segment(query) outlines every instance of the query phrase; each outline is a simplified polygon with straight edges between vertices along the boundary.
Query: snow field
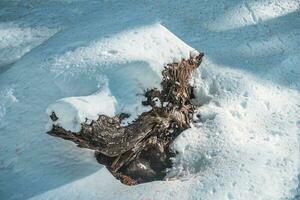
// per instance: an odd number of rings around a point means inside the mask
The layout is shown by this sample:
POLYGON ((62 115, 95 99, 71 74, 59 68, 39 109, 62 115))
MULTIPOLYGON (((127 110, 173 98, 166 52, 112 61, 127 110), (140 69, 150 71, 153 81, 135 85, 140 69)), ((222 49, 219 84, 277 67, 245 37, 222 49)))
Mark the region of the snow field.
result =
POLYGON ((221 199, 260 200, 299 199, 299 116, 300 112, 299 33, 299 0, 236 0, 134 2, 126 1, 111 2, 101 1, 0 1, 0 189, 0 199, 148 199, 221 199), (195 125, 180 136, 172 146, 179 154, 174 160, 174 167, 170 170, 166 181, 160 181, 129 187, 122 185, 104 168, 96 162, 92 151, 78 148, 70 142, 51 137, 45 134, 51 125, 48 115, 55 109, 61 117, 60 123, 72 130, 78 130, 85 117, 95 119, 100 113, 111 114, 126 112, 132 114, 130 121, 149 108, 140 105, 144 88, 159 87, 162 65, 186 57, 193 47, 205 53, 204 62, 192 80, 196 88, 196 104, 200 106, 194 117, 195 125), (182 38, 189 46, 177 38, 182 38))

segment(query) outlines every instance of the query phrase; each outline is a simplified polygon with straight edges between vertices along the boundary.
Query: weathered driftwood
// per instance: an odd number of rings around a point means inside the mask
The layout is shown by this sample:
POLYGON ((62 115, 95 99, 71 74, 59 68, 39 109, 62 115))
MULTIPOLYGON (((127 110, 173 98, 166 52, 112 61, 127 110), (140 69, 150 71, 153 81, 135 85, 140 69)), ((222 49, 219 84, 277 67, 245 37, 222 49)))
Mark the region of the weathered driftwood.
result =
MULTIPOLYGON (((192 73, 200 64, 202 60, 203 54, 201 53, 196 56, 185 59, 178 63, 167 64, 162 72, 163 78, 161 85, 163 90, 153 89, 147 90, 145 93, 146 101, 142 102, 143 105, 153 107, 150 111, 142 113, 135 121, 126 126, 121 126, 121 121, 129 116, 123 113, 114 117, 109 117, 101 114, 98 119, 90 124, 83 123, 80 133, 73 133, 55 125, 49 133, 50 135, 73 141, 80 147, 87 148, 95 150, 95 154, 98 161, 106 166, 116 178, 120 179, 124 183, 129 185, 161 179, 165 176, 167 168, 171 167, 170 157, 174 154, 170 151, 169 146, 182 131, 189 128, 194 109, 191 100, 194 96, 193 91, 193 87, 190 86, 189 81, 192 73)), ((50 118, 55 121, 57 118, 53 112, 50 118)))

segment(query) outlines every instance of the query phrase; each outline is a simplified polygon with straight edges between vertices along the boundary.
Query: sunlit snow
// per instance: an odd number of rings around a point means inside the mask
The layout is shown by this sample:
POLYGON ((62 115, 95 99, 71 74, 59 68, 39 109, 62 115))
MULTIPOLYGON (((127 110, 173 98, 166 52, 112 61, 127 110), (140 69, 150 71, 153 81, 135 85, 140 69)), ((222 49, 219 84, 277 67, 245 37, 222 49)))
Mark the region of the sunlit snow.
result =
POLYGON ((300 195, 299 178, 300 80, 300 2, 296 0, 252 0, 154 1, 87 1, 83 0, 37 1, 20 1, 2 0, 0 7, 0 199, 16 200, 23 199, 99 199, 103 200, 122 199, 154 199, 253 200, 278 200, 283 199, 298 200, 300 195), (192 127, 181 134, 172 146, 178 153, 165 181, 158 181, 130 187, 122 184, 94 159, 93 151, 76 147, 73 143, 49 136, 45 133, 51 126, 48 115, 54 110, 61 119, 56 122, 70 130, 79 131, 81 122, 97 118, 98 114, 114 115, 121 112, 132 113, 132 119, 149 108, 140 105, 145 88, 159 87, 163 65, 189 56, 196 49, 205 53, 204 61, 192 80, 196 98, 194 102, 198 106, 192 127))

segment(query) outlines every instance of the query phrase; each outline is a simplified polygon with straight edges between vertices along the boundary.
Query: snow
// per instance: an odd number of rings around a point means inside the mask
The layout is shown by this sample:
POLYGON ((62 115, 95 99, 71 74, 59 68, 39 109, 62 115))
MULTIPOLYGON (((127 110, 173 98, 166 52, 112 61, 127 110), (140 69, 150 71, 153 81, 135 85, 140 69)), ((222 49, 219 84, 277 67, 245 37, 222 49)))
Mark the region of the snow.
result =
POLYGON ((143 112, 151 108, 146 108, 141 104, 143 91, 148 88, 159 87, 161 72, 166 64, 171 63, 176 59, 188 58, 192 55, 196 55, 197 51, 186 44, 160 24, 155 24, 150 26, 142 27, 120 33, 92 44, 87 47, 80 47, 55 59, 54 63, 49 64, 50 70, 58 74, 69 73, 75 74, 87 71, 87 73, 101 70, 102 75, 107 75, 109 79, 102 76, 102 84, 106 84, 105 88, 99 88, 96 94, 89 96, 64 98, 51 105, 47 110, 48 116, 53 112, 57 113, 58 120, 54 122, 49 118, 47 130, 51 129, 53 124, 58 125, 67 130, 75 132, 79 132, 81 128, 81 124, 87 120, 96 120, 101 113, 110 116, 117 114, 116 111, 120 111, 128 113, 131 117, 125 121, 128 123, 134 119, 143 112), (132 67, 149 71, 147 80, 141 72, 135 73, 132 67), (112 81, 125 86, 127 88, 117 85, 110 90, 109 85, 112 81), (113 70, 124 70, 122 73, 110 72, 113 70), (127 79, 120 81, 120 76, 127 77, 127 79), (116 98, 109 93, 117 93, 116 98), (132 79, 134 83, 128 84, 132 79), (136 96, 139 93, 138 101, 136 96), (122 88, 123 92, 118 91, 122 88), (126 80, 130 77, 131 80, 126 80), (140 62, 136 64, 132 63, 140 62))
POLYGON ((18 101, 16 97, 15 98, 14 93, 13 89, 5 89, 1 91, 0 96, 1 96, 0 103, 0 121, 2 117, 6 114, 6 110, 11 106, 18 101))
POLYGON ((249 25, 256 24, 260 22, 268 20, 288 14, 297 11, 300 5, 300 1, 288 0, 279 0, 275 1, 252 1, 248 2, 248 1, 237 4, 234 8, 230 9, 226 9, 224 15, 221 17, 217 18, 214 22, 209 25, 210 28, 216 31, 222 31, 241 27, 249 25))
POLYGON ((54 34, 58 30, 52 29, 45 27, 39 27, 33 28, 27 27, 23 27, 13 23, 0 23, 0 68, 6 65, 13 63, 26 53, 28 52, 43 42, 54 34))
POLYGON ((109 37, 91 44, 87 47, 80 47, 71 52, 68 52, 55 60, 50 69, 58 73, 64 73, 67 69, 72 68, 72 72, 75 73, 79 71, 94 70, 86 66, 88 65, 94 68, 93 64, 100 68, 108 68, 115 63, 119 64, 137 61, 143 61, 150 65, 151 69, 160 75, 161 70, 165 64, 173 62, 176 59, 181 60, 181 58, 188 58, 193 51, 196 51, 178 38, 160 24, 155 24, 150 26, 136 28, 132 30, 128 30, 109 37))
POLYGON ((0 181, 0 199, 172 199, 238 199, 242 200, 259 199, 289 199, 296 200, 300 197, 299 175, 300 81, 299 0, 252 0, 170 1, 154 2, 61 0, 57 1, 4 1, 0 2, 0 181), (148 108, 141 107, 142 93, 145 88, 159 87, 162 65, 187 56, 193 48, 205 52, 205 59, 192 81, 197 90, 195 104, 200 105, 194 117, 195 125, 179 136, 173 146, 178 152, 166 181, 158 181, 131 187, 122 185, 102 166, 97 163, 92 151, 78 148, 72 143, 45 134, 50 112, 55 110, 61 118, 58 123, 63 124, 71 130, 79 130, 79 124, 87 118, 94 119, 101 113, 111 115, 122 112, 134 114, 129 121, 148 108))
POLYGON ((266 199, 284 198, 289 195, 290 189, 296 184, 299 164, 299 146, 298 142, 299 130, 295 124, 299 115, 299 94, 295 91, 287 91, 266 81, 260 80, 252 76, 245 76, 243 72, 226 68, 218 68, 212 63, 206 60, 202 69, 207 75, 201 78, 208 86, 206 95, 210 95, 212 99, 197 110, 200 118, 193 128, 186 131, 177 138, 173 148, 180 153, 175 160, 175 166, 169 177, 192 177, 201 179, 200 183, 189 187, 202 188, 205 192, 198 193, 205 199, 222 199, 227 195, 229 199, 249 199, 253 198, 266 199), (206 186, 212 183, 212 187, 206 186), (282 187, 284 184, 288 188, 282 187))
POLYGON ((91 120, 97 120, 100 115, 106 115, 112 117, 115 115, 115 107, 116 101, 114 97, 110 95, 108 91, 102 91, 94 95, 79 97, 74 97, 64 98, 59 100, 54 104, 50 105, 47 109, 46 113, 49 116, 54 112, 59 119, 54 122, 51 120, 48 122, 46 130, 49 131, 51 130, 53 125, 57 125, 67 130, 74 132, 79 132, 81 128, 81 124, 85 122, 91 122, 91 120))

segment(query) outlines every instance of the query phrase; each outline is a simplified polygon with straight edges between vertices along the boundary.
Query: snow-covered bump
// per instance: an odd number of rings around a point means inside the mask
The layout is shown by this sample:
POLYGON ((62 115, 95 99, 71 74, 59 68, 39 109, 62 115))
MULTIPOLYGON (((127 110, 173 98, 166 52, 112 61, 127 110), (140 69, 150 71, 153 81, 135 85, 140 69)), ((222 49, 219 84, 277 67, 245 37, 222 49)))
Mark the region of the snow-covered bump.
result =
POLYGON ((154 24, 149 26, 145 26, 121 32, 110 37, 98 40, 87 46, 78 48, 72 51, 68 51, 64 54, 55 58, 53 62, 49 66, 51 71, 60 75, 63 74, 69 76, 88 74, 97 74, 103 76, 107 81, 103 84, 107 84, 106 88, 100 87, 96 93, 90 96, 72 97, 62 99, 51 105, 47 110, 49 117, 54 111, 59 120, 54 122, 49 119, 47 130, 51 129, 53 124, 75 132, 79 132, 82 124, 86 120, 97 120, 99 114, 104 114, 110 116, 114 115, 116 111, 129 113, 131 121, 147 109, 140 103, 143 99, 142 92, 148 88, 160 87, 161 72, 166 64, 171 63, 175 60, 179 61, 183 58, 187 59, 191 56, 197 55, 197 51, 185 43, 160 24, 154 24), (118 104, 114 103, 118 100, 118 104), (110 95, 115 94, 115 96, 110 95))

